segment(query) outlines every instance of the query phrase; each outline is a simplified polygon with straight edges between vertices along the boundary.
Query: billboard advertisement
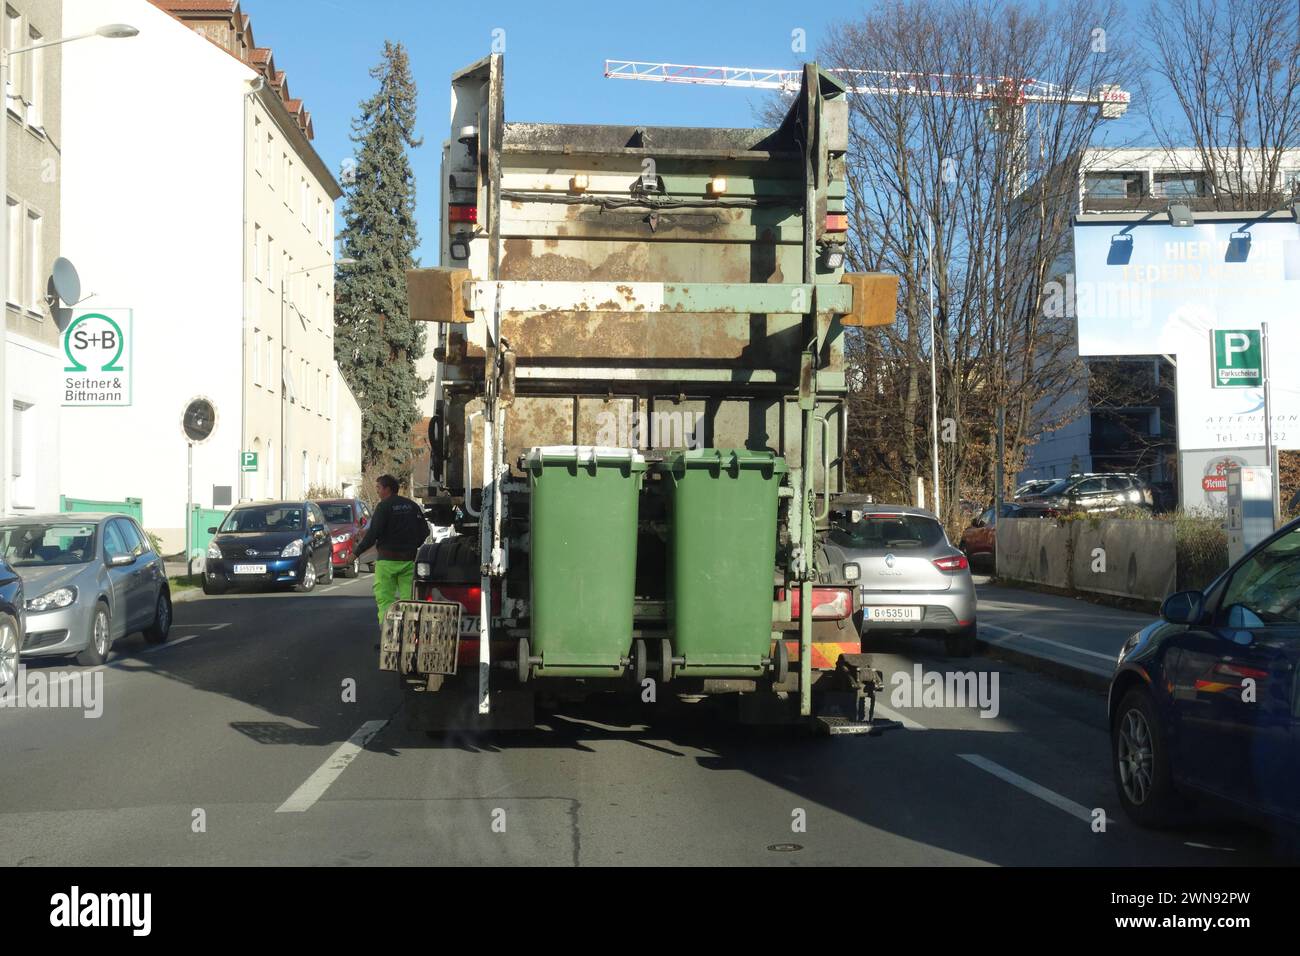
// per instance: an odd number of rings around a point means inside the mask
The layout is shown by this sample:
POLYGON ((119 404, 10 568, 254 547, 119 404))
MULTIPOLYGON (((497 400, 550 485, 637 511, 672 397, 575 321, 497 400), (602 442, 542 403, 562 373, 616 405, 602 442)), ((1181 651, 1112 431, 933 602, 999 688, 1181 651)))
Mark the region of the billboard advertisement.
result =
POLYGON ((1240 467, 1266 467, 1266 457, 1263 447, 1255 448, 1244 448, 1182 451, 1179 456, 1179 468, 1181 501, 1184 508, 1190 510, 1209 510, 1223 512, 1227 510, 1227 470, 1234 465, 1240 467))
POLYGON ((1268 322, 1274 444, 1280 449, 1300 449, 1300 379, 1293 365, 1300 354, 1300 226, 1291 220, 1212 222, 1179 228, 1164 222, 1162 212, 1159 221, 1123 224, 1081 223, 1074 228, 1075 275, 1063 298, 1075 306, 1081 356, 1169 355, 1177 361, 1177 438, 1181 449, 1231 449, 1264 445, 1261 322, 1268 322))

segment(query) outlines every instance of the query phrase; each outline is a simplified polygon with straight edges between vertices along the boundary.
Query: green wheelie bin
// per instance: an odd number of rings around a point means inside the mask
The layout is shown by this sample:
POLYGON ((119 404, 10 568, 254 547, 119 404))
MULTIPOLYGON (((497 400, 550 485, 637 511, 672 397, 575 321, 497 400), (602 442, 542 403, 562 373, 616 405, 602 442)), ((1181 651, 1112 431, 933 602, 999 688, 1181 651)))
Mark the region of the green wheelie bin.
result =
POLYGON ((738 449, 699 449, 668 454, 658 467, 668 487, 670 522, 669 563, 669 601, 674 657, 685 660, 677 669, 684 676, 740 676, 760 674, 771 647, 779 485, 788 465, 773 452, 738 449))
POLYGON ((644 457, 636 450, 583 446, 532 447, 524 458, 530 481, 530 529, 531 631, 529 657, 542 659, 530 668, 533 676, 584 677, 620 677, 624 672, 633 632, 639 493, 647 471, 644 457))

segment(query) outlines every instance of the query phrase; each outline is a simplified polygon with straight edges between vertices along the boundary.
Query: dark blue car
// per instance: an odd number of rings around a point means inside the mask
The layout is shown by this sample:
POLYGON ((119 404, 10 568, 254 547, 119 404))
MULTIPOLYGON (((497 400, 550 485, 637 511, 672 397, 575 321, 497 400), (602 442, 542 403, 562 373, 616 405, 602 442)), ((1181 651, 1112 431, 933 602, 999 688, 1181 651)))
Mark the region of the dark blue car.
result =
POLYGON ((1140 825, 1157 826, 1175 821, 1184 796, 1207 797, 1231 812, 1271 821, 1300 822, 1300 523, 1294 520, 1245 556, 1203 591, 1178 592, 1165 600, 1160 620, 1128 638, 1110 686, 1109 703, 1113 766, 1120 800, 1127 814, 1140 825))
POLYGON ((206 594, 219 594, 233 586, 291 586, 301 592, 311 591, 318 582, 329 584, 333 578, 331 544, 324 515, 318 505, 309 501, 277 501, 240 504, 228 513, 219 528, 208 529, 214 536, 209 546, 203 570, 203 587, 206 594))

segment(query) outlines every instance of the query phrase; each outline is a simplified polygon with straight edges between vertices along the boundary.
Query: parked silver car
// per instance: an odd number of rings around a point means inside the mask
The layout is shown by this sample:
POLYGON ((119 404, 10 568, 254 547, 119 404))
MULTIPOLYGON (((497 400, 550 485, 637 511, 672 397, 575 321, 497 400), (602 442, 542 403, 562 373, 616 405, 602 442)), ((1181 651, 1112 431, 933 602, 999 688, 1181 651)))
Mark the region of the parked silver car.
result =
POLYGON ((104 662, 115 640, 140 630, 151 644, 165 642, 172 620, 172 606, 163 562, 132 517, 112 514, 67 513, 0 518, 0 553, 24 582, 26 631, 21 657, 76 656, 78 664, 93 666, 104 662))
POLYGON ((976 647, 976 595, 966 556, 950 542, 934 514, 915 507, 875 504, 860 496, 845 495, 832 500, 831 525, 822 547, 833 581, 856 586, 855 616, 866 647, 868 635, 883 633, 943 636, 948 656, 969 656, 976 647))

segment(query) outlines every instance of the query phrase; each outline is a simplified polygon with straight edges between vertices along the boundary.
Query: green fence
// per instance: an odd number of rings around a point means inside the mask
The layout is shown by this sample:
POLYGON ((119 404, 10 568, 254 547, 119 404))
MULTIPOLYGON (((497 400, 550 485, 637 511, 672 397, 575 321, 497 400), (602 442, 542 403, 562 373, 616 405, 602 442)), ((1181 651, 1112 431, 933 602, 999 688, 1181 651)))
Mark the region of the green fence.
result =
POLYGON ((60 512, 96 512, 119 513, 129 515, 135 518, 137 522, 143 524, 143 513, 142 498, 128 498, 122 501, 113 501, 72 498, 60 495, 60 512))
POLYGON ((191 555, 196 558, 204 557, 213 535, 208 532, 208 528, 219 526, 227 513, 225 510, 205 509, 195 505, 191 513, 190 524, 190 541, 191 555))

